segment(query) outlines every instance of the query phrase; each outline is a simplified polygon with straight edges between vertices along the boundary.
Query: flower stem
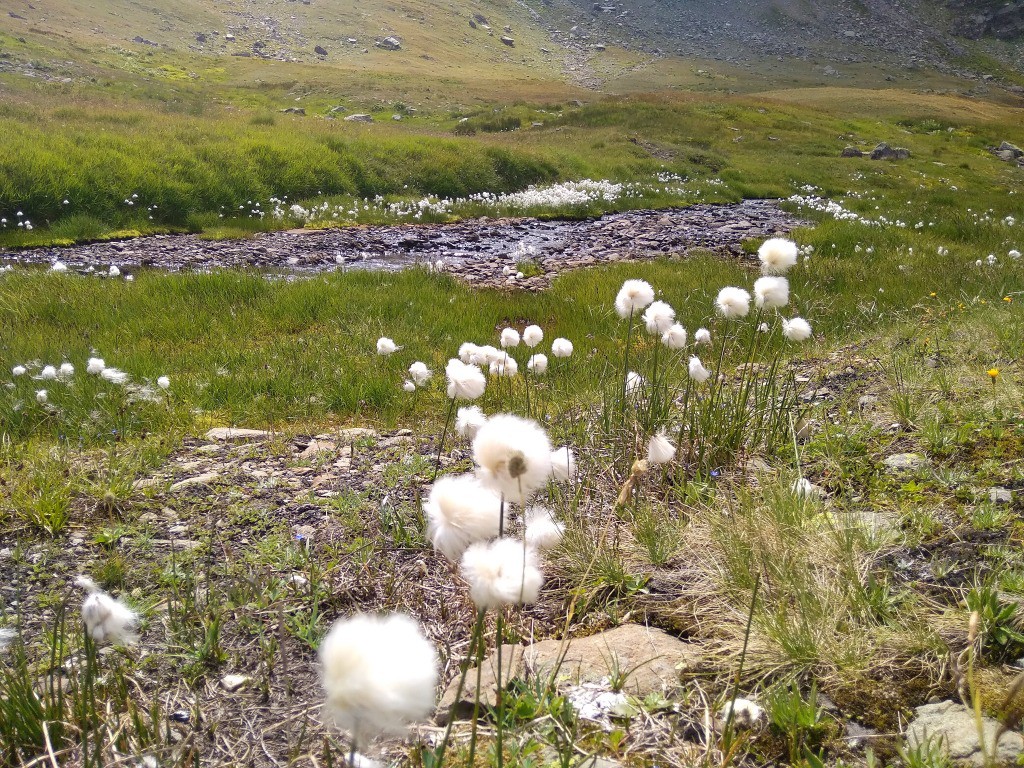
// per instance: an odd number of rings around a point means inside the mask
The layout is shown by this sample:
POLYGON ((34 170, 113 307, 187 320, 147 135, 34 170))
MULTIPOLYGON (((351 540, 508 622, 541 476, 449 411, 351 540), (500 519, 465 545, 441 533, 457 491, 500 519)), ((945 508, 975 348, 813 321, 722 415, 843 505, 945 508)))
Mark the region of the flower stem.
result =
MULTIPOLYGON (((468 662, 463 668, 458 684, 455 698, 448 714, 448 722, 441 743, 437 749, 432 768, 442 768, 445 755, 455 720, 455 711, 461 698, 469 668, 468 662)), ((478 612, 477 619, 470 642, 471 654, 473 649, 480 647, 482 643, 484 622, 486 612, 482 610, 478 612)), ((474 711, 474 737, 476 725, 476 705, 474 711)), ((476 702, 479 702, 479 682, 478 682, 476 702)), ((478 657, 478 667, 482 662, 478 657)))
POLYGON ((451 424, 455 409, 456 399, 451 398, 444 428, 438 450, 435 465, 433 480, 436 480, 439 471, 444 444, 451 424))
POLYGON ((502 686, 502 655, 504 628, 504 607, 498 609, 496 621, 496 657, 497 667, 495 676, 496 684, 496 693, 498 716, 496 735, 496 768, 503 768, 504 697, 502 686))

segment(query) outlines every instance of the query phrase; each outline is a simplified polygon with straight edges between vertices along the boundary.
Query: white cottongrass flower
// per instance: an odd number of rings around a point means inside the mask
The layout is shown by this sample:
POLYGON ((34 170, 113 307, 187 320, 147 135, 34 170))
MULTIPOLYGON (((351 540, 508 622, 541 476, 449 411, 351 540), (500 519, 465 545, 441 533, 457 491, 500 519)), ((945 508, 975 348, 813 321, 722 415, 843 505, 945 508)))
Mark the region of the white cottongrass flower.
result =
POLYGON ((40 379, 45 380, 57 380, 57 369, 52 365, 46 365, 42 370, 39 376, 40 379))
POLYGON ((548 368, 549 361, 546 355, 539 353, 529 357, 527 366, 528 370, 536 375, 541 375, 545 374, 548 368))
POLYGON ((398 348, 394 341, 387 337, 380 337, 376 344, 377 355, 387 356, 395 352, 398 348))
POLYGON ((522 335, 522 341, 526 346, 531 348, 535 347, 542 342, 544 337, 543 330, 536 324, 530 325, 525 328, 522 335))
POLYGON ((664 431, 661 431, 651 437, 648 443, 648 462, 652 465, 666 464, 674 458, 676 451, 675 446, 668 440, 664 431))
POLYGON ((785 277, 771 276, 764 276, 755 281, 754 286, 755 303, 757 307, 769 309, 785 306, 789 300, 789 283, 785 277))
POLYGON ((171 383, 169 377, 165 376, 160 376, 157 380, 157 384, 160 389, 165 390, 169 390, 171 383))
POLYGON ((794 242, 783 238, 773 238, 764 242, 759 249, 758 256, 762 266, 762 273, 767 274, 784 274, 797 263, 798 253, 798 247, 794 242))
POLYGON ((21 365, 17 365, 12 368, 12 375, 15 377, 24 376, 27 372, 26 366, 21 365))
POLYGON ((567 481, 576 477, 576 458, 574 452, 566 446, 564 446, 552 452, 551 457, 551 476, 557 481, 567 481))
POLYGON ((491 345, 485 345, 478 348, 475 359, 473 363, 479 365, 488 365, 493 362, 503 360, 508 356, 506 352, 491 345))
POLYGON ((629 279, 624 282, 615 300, 615 309, 621 318, 626 319, 630 317, 638 311, 650 305, 654 300, 654 290, 646 281, 635 279, 629 279))
POLYGON ((477 366, 464 364, 457 358, 453 358, 448 361, 446 368, 447 386, 447 394, 450 399, 473 400, 478 398, 483 394, 486 387, 486 380, 483 374, 477 366))
POLYGON ((423 362, 417 361, 412 364, 408 371, 413 382, 418 386, 422 386, 431 378, 432 373, 427 366, 423 362))
POLYGON ((63 362, 58 370, 58 377, 64 379, 72 377, 76 371, 74 365, 69 362, 63 362))
POLYGON ((41 389, 36 391, 35 397, 37 402, 42 405, 48 403, 48 391, 45 389, 41 389))
POLYGON ((104 379, 112 383, 120 385, 128 381, 128 374, 116 368, 105 368, 100 372, 100 376, 104 379))
POLYGON ((648 333, 655 335, 661 335, 668 331, 673 324, 675 319, 675 310, 667 303, 663 301, 655 301, 648 306, 643 315, 643 319, 648 333))
POLYGON ((483 485, 475 475, 444 476, 435 482, 424 505, 424 512, 427 519, 427 537, 439 552, 453 561, 458 560, 471 544, 497 537, 500 529, 501 509, 501 498, 495 491, 483 485))
POLYGON ((328 711, 338 726, 352 734, 357 744, 366 742, 378 735, 400 735, 411 722, 427 718, 434 708, 438 671, 437 652, 413 618, 397 613, 384 616, 361 614, 336 621, 320 645, 319 651, 328 711))
POLYGON ((88 359, 86 369, 87 373, 94 375, 100 375, 106 366, 103 359, 93 357, 88 359))
POLYGON ((770 326, 766 323, 763 322, 758 326, 757 331, 760 333, 766 333, 770 330, 770 326))
POLYGON ((564 536, 565 528, 564 524, 558 521, 551 510, 542 506, 534 506, 527 510, 524 516, 524 539, 528 547, 540 552, 550 550, 558 546, 564 536))
POLYGON ((705 328, 699 328, 694 335, 694 343, 698 345, 710 345, 712 341, 711 335, 709 330, 705 328))
POLYGON ((474 459, 482 470, 486 482, 514 501, 523 501, 534 491, 546 482, 551 472, 551 447, 546 431, 535 422, 509 414, 499 414, 488 419, 478 432, 473 443, 474 459))
POLYGON ((751 296, 746 290, 736 287, 729 286, 721 289, 716 299, 716 307, 719 313, 727 319, 744 317, 748 314, 751 296))
POLYGON ((637 397, 642 395, 645 384, 645 380, 643 376, 637 372, 629 371, 626 376, 625 389, 626 395, 630 397, 637 397))
POLYGON ((476 344, 469 342, 465 342, 459 346, 458 357, 464 364, 476 364, 475 358, 478 353, 480 348, 476 344))
POLYGON ((68 272, 68 268, 66 264, 58 260, 54 262, 51 266, 50 271, 57 273, 64 273, 68 272))
POLYGON ((110 265, 108 272, 109 277, 117 277, 121 275, 120 269, 115 265, 110 265))
POLYGON ((812 333, 812 329, 809 323, 805 319, 798 317, 787 320, 783 320, 782 327, 782 332, 785 338, 791 341, 799 342, 804 341, 811 337, 812 333))
POLYGON ((815 500, 822 498, 824 495, 823 489, 805 478, 801 477, 792 483, 791 490, 797 497, 815 500))
POLYGON ((731 719, 733 727, 750 728, 758 724, 764 715, 764 710, 754 702, 744 698, 736 698, 735 701, 727 701, 723 708, 720 717, 725 723, 731 719))
POLYGON ((1008 251, 1008 255, 1011 259, 1018 260, 1021 258, 1021 252, 1016 249, 1008 251))
POLYGON ((460 407, 457 411, 455 424, 456 430, 460 435, 471 440, 474 438, 487 419, 482 410, 477 406, 460 407))
POLYGON ((520 342, 520 335, 516 329, 508 327, 502 330, 500 336, 500 344, 503 349, 513 348, 517 347, 520 342))
POLYGON ((461 571, 470 588, 470 596, 477 608, 482 611, 508 605, 529 604, 537 601, 543 581, 543 576, 537 565, 537 556, 534 550, 511 538, 501 538, 487 544, 479 543, 470 546, 462 556, 461 571))
POLYGON ((412 393, 416 391, 416 384, 411 380, 404 380, 402 387, 404 392, 408 393, 412 393))
POLYGON ((552 355, 558 358, 569 358, 573 353, 573 344, 568 340, 564 338, 556 338, 552 343, 552 355))
POLYGON ((495 360, 490 363, 489 370, 491 375, 504 376, 510 378, 515 377, 518 373, 518 364, 516 360, 510 356, 505 355, 501 360, 495 360))
POLYGON ((705 383, 711 376, 711 372, 705 367, 697 356, 692 356, 689 361, 688 368, 689 377, 698 383, 705 383))
POLYGON ((94 642, 124 645, 134 642, 137 638, 135 628, 139 620, 138 615, 121 600, 115 599, 105 592, 91 579, 85 576, 79 576, 76 580, 75 585, 87 591, 88 595, 81 608, 82 617, 89 635, 94 642))
POLYGON ((687 333, 684 327, 678 323, 674 323, 662 334, 662 343, 671 349, 676 350, 684 348, 687 342, 687 333))

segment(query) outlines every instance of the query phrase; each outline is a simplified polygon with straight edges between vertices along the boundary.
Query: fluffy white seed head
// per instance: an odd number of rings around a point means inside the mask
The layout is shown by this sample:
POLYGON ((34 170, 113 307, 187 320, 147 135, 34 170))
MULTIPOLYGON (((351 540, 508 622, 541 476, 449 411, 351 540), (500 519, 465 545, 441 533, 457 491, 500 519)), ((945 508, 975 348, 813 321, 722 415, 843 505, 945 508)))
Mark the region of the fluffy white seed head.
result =
POLYGON ((128 374, 116 368, 104 368, 100 373, 100 375, 103 379, 115 384, 124 384, 128 379, 128 374))
POLYGON ((502 329, 500 336, 500 346, 505 349, 517 347, 520 342, 520 334, 513 328, 508 328, 502 329))
POLYGON ((733 701, 726 702, 721 711, 720 718, 723 722, 728 722, 731 714, 732 726, 742 728, 751 728, 757 725, 764 716, 764 710, 754 702, 747 699, 738 698, 733 701))
POLYGON ((648 463, 652 465, 666 464, 674 458, 676 452, 676 448, 666 436, 665 432, 661 431, 650 438, 648 445, 648 463))
POLYGON ((810 324, 802 318, 798 317, 788 320, 784 320, 782 324, 782 331, 785 338, 791 341, 800 342, 804 341, 811 337, 812 331, 810 324))
POLYGON ((518 364, 514 358, 507 355, 500 360, 495 360, 490 363, 489 370, 491 375, 502 376, 513 378, 518 374, 518 364))
POLYGON ((118 645, 125 645, 133 642, 138 638, 135 629, 139 620, 138 615, 123 602, 112 597, 101 589, 94 581, 84 576, 79 576, 76 580, 76 585, 85 590, 88 594, 81 608, 82 618, 89 636, 98 644, 107 643, 118 645))
POLYGON ((447 386, 447 394, 450 399, 475 400, 483 394, 486 387, 486 379, 478 367, 462 363, 458 358, 453 358, 448 361, 446 368, 447 386))
POLYGON ((711 372, 705 367, 697 356, 692 356, 689 361, 688 370, 689 375, 696 383, 705 383, 711 376, 711 372))
POLYGON ((42 404, 46 404, 48 401, 48 391, 45 389, 37 390, 35 396, 37 403, 42 404))
POLYGON ((21 365, 17 365, 12 368, 12 375, 15 377, 24 376, 27 372, 26 366, 21 365))
POLYGON ((104 359, 93 357, 88 359, 86 370, 88 374, 99 375, 104 370, 105 366, 104 359))
POLYGON ((646 383, 644 377, 640 374, 630 370, 627 374, 625 390, 628 397, 640 397, 643 393, 644 388, 646 383))
POLYGON ((548 369, 548 359, 546 355, 539 353, 530 357, 527 366, 529 371, 537 375, 542 375, 546 373, 548 369))
POLYGON ((524 516, 525 533, 524 538, 527 546, 541 552, 556 548, 564 536, 565 526, 555 516, 551 510, 542 506, 534 506, 527 510, 524 516))
POLYGON ((474 357, 478 354, 479 348, 476 344, 469 342, 465 342, 459 346, 458 357, 464 364, 476 364, 474 357))
POLYGON ((474 459, 483 472, 482 476, 488 484, 515 502, 525 501, 532 493, 546 482, 551 472, 551 456, 552 450, 546 431, 535 422, 509 414, 500 414, 490 418, 479 430, 473 442, 474 459))
POLYGON ((564 446, 552 452, 551 456, 552 478, 557 481, 562 481, 575 480, 577 472, 576 458, 574 452, 566 446, 564 446))
POLYGON ((494 490, 483 485, 475 475, 467 475, 442 477, 435 482, 424 505, 424 512, 428 522, 427 536, 436 549, 451 560, 458 560, 467 547, 474 543, 497 537, 499 533, 501 506, 500 497, 494 490))
POLYGON ((564 338, 556 338, 552 343, 552 355, 558 358, 567 358, 571 356, 573 352, 573 346, 571 342, 564 338))
POLYGON ((110 265, 108 272, 109 277, 116 277, 120 276, 121 272, 119 268, 115 265, 110 265))
POLYGON ((409 723, 427 718, 433 709, 438 675, 436 651, 413 619, 400 613, 383 616, 358 614, 349 618, 336 621, 322 642, 319 651, 328 710, 339 727, 353 734, 357 743, 365 743, 377 735, 400 735, 409 723))
POLYGON ((377 354, 379 355, 386 356, 394 353, 398 348, 394 341, 390 338, 386 337, 382 337, 377 340, 376 346, 377 354))
POLYGON ((626 319, 643 309, 654 301, 654 290, 646 281, 635 279, 625 280, 616 298, 614 307, 621 318, 626 319))
POLYGON ((417 386, 422 386, 431 378, 432 373, 427 366, 423 362, 417 361, 412 364, 409 369, 409 373, 412 380, 417 386))
POLYGON ((42 370, 39 376, 40 379, 45 380, 53 380, 57 379, 57 369, 52 365, 46 365, 42 370))
POLYGON ((801 477, 794 482, 791 487, 792 492, 798 497, 815 500, 820 499, 825 495, 823 489, 805 478, 801 477))
POLYGON ((68 362, 62 363, 58 371, 58 378, 65 379, 72 377, 75 371, 74 365, 68 362))
POLYGON ((754 290, 756 307, 769 309, 783 307, 789 302, 789 283, 785 277, 771 276, 764 276, 755 281, 754 290))
POLYGON ((646 309, 643 315, 643 319, 648 333, 655 335, 661 335, 668 331, 673 324, 675 319, 675 310, 667 303, 663 301, 653 301, 646 309))
POLYGON ((471 440, 475 437, 477 433, 486 421, 486 416, 478 406, 467 406, 458 408, 455 425, 457 432, 462 436, 471 440))
POLYGON ((698 345, 710 345, 712 341, 710 331, 705 328, 699 328, 694 335, 694 343, 698 345))
POLYGON ((163 390, 167 390, 170 388, 171 384, 169 377, 165 376, 160 376, 157 380, 157 384, 159 388, 163 390))
POLYGON ((535 325, 530 325, 525 328, 522 335, 522 340, 525 345, 531 348, 535 347, 543 341, 544 336, 543 331, 539 326, 534 324, 535 325))
POLYGON ((662 343, 671 349, 676 350, 682 349, 686 346, 687 340, 687 333, 684 327, 678 323, 674 323, 662 334, 662 343))
POLYGON ((773 238, 764 242, 759 249, 758 256, 762 266, 762 273, 767 274, 784 274, 797 263, 798 253, 798 247, 794 242, 783 238, 773 238))
POLYGON ((414 393, 416 390, 416 384, 411 380, 404 380, 402 387, 403 391, 407 393, 414 393))
POLYGON ((65 273, 69 270, 66 264, 58 260, 54 262, 51 266, 50 271, 57 273, 65 273))
POLYGON ((503 350, 497 348, 492 345, 485 345, 478 348, 474 364, 481 365, 488 365, 493 362, 503 360, 507 357, 507 353, 503 350))
POLYGON ((746 290, 736 287, 729 286, 721 289, 716 299, 716 308, 721 315, 728 319, 745 317, 749 311, 751 296, 746 290))
POLYGON ((479 543, 470 546, 462 556, 461 571, 470 588, 470 596, 478 610, 487 610, 508 605, 529 604, 537 601, 544 577, 537 565, 536 553, 522 542, 509 538, 501 538, 487 544, 479 543))

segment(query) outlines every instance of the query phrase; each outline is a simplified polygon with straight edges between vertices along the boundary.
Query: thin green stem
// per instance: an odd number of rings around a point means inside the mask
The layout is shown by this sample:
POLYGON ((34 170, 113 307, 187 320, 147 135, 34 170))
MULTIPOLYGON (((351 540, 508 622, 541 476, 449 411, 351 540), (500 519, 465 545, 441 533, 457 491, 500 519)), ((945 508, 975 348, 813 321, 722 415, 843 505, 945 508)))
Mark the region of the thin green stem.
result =
POLYGON ((444 445, 452 420, 455 411, 456 399, 451 397, 445 424, 438 449, 433 476, 433 480, 436 480, 439 472, 444 445))

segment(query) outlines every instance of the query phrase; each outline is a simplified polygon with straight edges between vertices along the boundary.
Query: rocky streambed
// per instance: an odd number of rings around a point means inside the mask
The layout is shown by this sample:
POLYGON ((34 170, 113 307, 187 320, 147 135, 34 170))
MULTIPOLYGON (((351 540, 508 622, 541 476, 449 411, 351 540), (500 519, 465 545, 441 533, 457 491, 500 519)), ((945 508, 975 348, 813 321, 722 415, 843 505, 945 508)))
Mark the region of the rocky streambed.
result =
POLYGON ((475 219, 453 224, 421 224, 292 230, 261 234, 252 239, 211 241, 192 235, 159 235, 123 241, 0 252, 0 261, 13 264, 51 264, 60 260, 72 271, 107 270, 111 264, 130 273, 133 269, 146 268, 170 271, 199 271, 226 268, 248 268, 297 275, 344 269, 394 270, 417 264, 437 266, 475 285, 539 289, 547 286, 557 272, 608 262, 647 259, 668 255, 681 255, 696 248, 741 254, 741 241, 784 233, 808 223, 780 209, 776 200, 747 200, 737 204, 699 205, 679 209, 632 211, 585 220, 475 219))

